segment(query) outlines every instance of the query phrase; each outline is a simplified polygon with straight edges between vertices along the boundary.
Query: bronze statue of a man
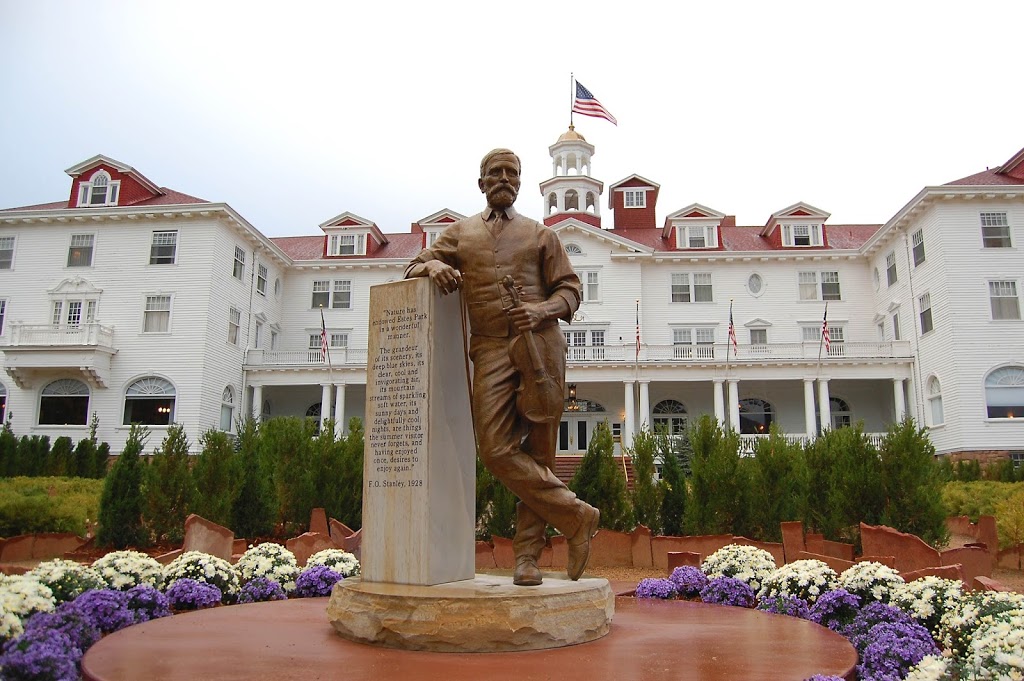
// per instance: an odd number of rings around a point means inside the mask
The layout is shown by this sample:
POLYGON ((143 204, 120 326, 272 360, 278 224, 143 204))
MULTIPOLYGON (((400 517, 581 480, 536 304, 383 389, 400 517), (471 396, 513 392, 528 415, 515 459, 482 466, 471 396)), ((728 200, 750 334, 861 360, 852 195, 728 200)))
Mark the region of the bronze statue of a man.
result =
POLYGON ((581 285, 556 234, 549 227, 520 215, 513 208, 520 186, 520 159, 508 149, 494 149, 482 158, 478 186, 488 201, 485 211, 452 224, 408 265, 405 277, 428 276, 445 295, 461 288, 465 298, 471 330, 470 353, 474 368, 472 405, 480 457, 487 468, 519 498, 514 546, 516 561, 514 584, 525 586, 539 585, 543 577, 536 563, 545 544, 545 525, 554 525, 568 540, 568 576, 575 581, 581 576, 589 559, 591 538, 597 533, 600 511, 577 498, 553 472, 557 434, 563 406, 566 342, 557 320, 570 321, 580 302, 581 285), (523 410, 536 371, 555 383, 558 401, 540 399, 543 409, 523 410), (516 292, 501 284, 510 275, 515 282, 516 292), (537 348, 535 352, 523 353, 524 339, 537 348), (542 366, 532 367, 527 354, 542 366))

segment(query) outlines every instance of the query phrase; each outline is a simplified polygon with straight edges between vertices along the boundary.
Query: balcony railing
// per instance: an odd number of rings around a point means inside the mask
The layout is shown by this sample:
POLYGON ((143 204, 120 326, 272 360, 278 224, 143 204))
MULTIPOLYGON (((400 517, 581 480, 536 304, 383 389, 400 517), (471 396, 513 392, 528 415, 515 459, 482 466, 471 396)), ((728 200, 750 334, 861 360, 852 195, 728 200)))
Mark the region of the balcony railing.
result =
MULTIPOLYGON (((320 348, 312 348, 305 350, 292 351, 270 350, 250 350, 247 355, 246 364, 256 366, 299 366, 328 365, 320 348)), ((367 348, 336 347, 329 350, 330 362, 332 366, 353 365, 360 365, 365 366, 367 361, 367 348)))
MULTIPOLYGON (((638 357, 634 344, 601 346, 583 345, 572 345, 567 348, 567 358, 569 362, 604 362, 608 361, 643 362, 723 362, 728 361, 753 362, 780 360, 817 360, 819 356, 819 344, 815 343, 742 344, 733 352, 731 344, 717 343, 713 344, 642 344, 638 357)), ((820 348, 820 356, 823 361, 842 358, 873 359, 911 358, 910 341, 894 341, 890 342, 833 342, 828 351, 820 348)))
POLYGON ((103 347, 113 347, 114 329, 94 322, 75 325, 62 324, 54 325, 34 325, 14 323, 9 325, 9 335, 6 343, 6 347, 33 346, 64 347, 80 346, 103 347))
MULTIPOLYGON (((767 439, 770 436, 766 434, 740 434, 740 456, 755 456, 757 444, 759 440, 767 439)), ((864 433, 865 437, 876 447, 880 447, 886 433, 879 433, 864 433)), ((784 435, 785 439, 790 442, 804 444, 808 439, 806 435, 784 435)))

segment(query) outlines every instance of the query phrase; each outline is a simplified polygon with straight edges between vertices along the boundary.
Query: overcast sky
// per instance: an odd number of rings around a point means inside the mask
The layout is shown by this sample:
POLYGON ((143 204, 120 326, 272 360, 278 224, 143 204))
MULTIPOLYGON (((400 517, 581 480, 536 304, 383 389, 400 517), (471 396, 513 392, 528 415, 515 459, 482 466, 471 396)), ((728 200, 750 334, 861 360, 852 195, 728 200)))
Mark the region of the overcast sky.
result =
POLYGON ((831 213, 830 223, 884 223, 920 190, 1001 164, 1024 145, 1024 69, 1020 49, 1024 2, 671 2, 366 2, 172 2, 0 0, 0 208, 66 199, 71 185, 63 170, 100 152, 134 167, 155 183, 209 200, 227 202, 267 236, 319 234, 318 224, 346 210, 370 219, 387 232, 406 232, 410 223, 445 207, 468 214, 484 206, 475 184, 479 159, 490 147, 509 146, 524 162, 519 211, 539 219, 543 213, 538 183, 552 174, 548 147, 568 128, 571 72, 618 118, 619 125, 575 115, 577 130, 596 146, 592 174, 607 186, 635 172, 661 185, 657 220, 695 201, 736 217, 741 225, 763 225, 773 212, 801 200, 831 213))

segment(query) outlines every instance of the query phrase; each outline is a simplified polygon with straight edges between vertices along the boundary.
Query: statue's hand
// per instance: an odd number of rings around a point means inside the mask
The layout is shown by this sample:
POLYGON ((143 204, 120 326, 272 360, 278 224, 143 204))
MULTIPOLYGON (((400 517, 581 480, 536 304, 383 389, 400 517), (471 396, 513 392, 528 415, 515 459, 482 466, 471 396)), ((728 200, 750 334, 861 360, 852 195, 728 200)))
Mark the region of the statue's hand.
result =
POLYGON ((428 275, 432 281, 442 293, 446 295, 459 289, 462 284, 462 276, 460 271, 438 260, 430 260, 424 264, 428 275))
POLYGON ((523 302, 520 306, 509 309, 509 315, 516 327, 521 332, 536 329, 547 317, 543 307, 543 303, 523 302))

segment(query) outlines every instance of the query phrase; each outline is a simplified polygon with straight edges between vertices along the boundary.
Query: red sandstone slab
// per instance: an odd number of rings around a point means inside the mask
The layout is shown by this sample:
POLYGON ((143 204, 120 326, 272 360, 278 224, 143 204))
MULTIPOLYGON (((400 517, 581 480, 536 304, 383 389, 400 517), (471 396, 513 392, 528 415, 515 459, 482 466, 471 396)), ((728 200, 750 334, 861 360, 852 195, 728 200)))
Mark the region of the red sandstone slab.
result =
POLYGON ((1024 544, 1021 544, 999 552, 998 557, 998 565, 1004 568, 1021 570, 1024 566, 1024 544))
POLYGON ((947 579, 962 581, 965 587, 970 588, 971 583, 964 580, 964 574, 959 565, 947 565, 943 566, 925 568, 921 570, 906 572, 901 574, 905 581, 910 582, 924 577, 931 576, 947 579))
POLYGON ((343 548, 344 540, 349 537, 355 534, 353 530, 343 523, 331 517, 328 522, 329 530, 329 534, 334 542, 339 548, 343 548))
POLYGON ((345 538, 343 544, 343 549, 348 552, 354 554, 358 560, 360 558, 361 550, 362 528, 350 536, 345 538))
POLYGON ((667 574, 670 575, 678 567, 687 566, 700 567, 703 557, 699 554, 691 552, 669 552, 667 555, 667 574))
POLYGON ((863 554, 894 555, 896 563, 895 568, 902 573, 942 565, 939 552, 915 535, 904 533, 885 526, 874 526, 860 523, 863 554))
POLYGON ((642 525, 639 525, 632 531, 631 539, 632 567, 639 567, 648 568, 653 566, 653 559, 651 539, 652 534, 650 529, 642 525))
POLYGON ((494 558, 492 546, 488 542, 480 541, 475 542, 475 569, 478 571, 495 569, 497 567, 494 558))
POLYGON ((783 543, 767 542, 753 540, 740 536, 734 536, 732 543, 740 545, 744 545, 753 546, 766 551, 771 554, 777 567, 781 566, 785 564, 785 555, 783 543))
POLYGON ((167 617, 127 628, 107 636, 90 648, 81 664, 86 681, 223 681, 227 679, 272 679, 279 681, 337 678, 353 681, 396 679, 423 681, 487 680, 492 681, 675 681, 682 679, 697 681, 799 681, 815 674, 834 675, 853 680, 857 653, 844 637, 808 621, 746 609, 678 601, 646 601, 618 597, 611 632, 598 641, 559 649, 509 653, 443 654, 385 649, 346 641, 334 633, 326 617, 327 599, 299 599, 223 607, 167 617))
POLYGON ((972 585, 975 590, 984 591, 1011 592, 1013 590, 996 580, 989 577, 980 576, 975 578, 972 585))
POLYGON ((857 562, 876 562, 891 568, 895 569, 895 557, 890 555, 862 555, 854 561, 857 562))
POLYGON ((498 569, 514 569, 515 565, 515 558, 511 539, 496 536, 492 536, 493 552, 495 564, 498 569))
POLYGON ((853 562, 844 560, 830 556, 803 551, 798 554, 797 560, 818 560, 824 562, 838 574, 840 574, 854 564, 853 562))
POLYGON ((553 562, 553 548, 549 545, 545 545, 538 560, 538 567, 542 569, 550 569, 554 567, 553 562))
POLYGON ((653 566, 667 571, 667 553, 680 551, 696 553, 706 557, 723 547, 733 542, 733 535, 703 535, 699 536, 657 536, 651 538, 653 566))
POLYGON ((803 521, 787 521, 780 523, 784 550, 784 558, 787 563, 796 561, 799 553, 807 550, 804 537, 803 521))
POLYGON ((6 539, 0 551, 0 562, 7 563, 12 563, 30 560, 33 558, 33 545, 35 541, 35 535, 19 535, 6 539))
POLYGON ((229 529, 212 522, 195 514, 190 514, 185 521, 185 532, 182 551, 199 551, 230 561, 233 551, 234 533, 229 529))
POLYGON ((552 550, 552 563, 551 567, 557 569, 565 569, 568 563, 568 548, 567 539, 562 535, 556 535, 550 538, 550 543, 552 550))
POLYGON ((294 553, 299 567, 304 567, 312 555, 321 551, 336 548, 329 535, 308 532, 286 541, 286 548, 293 553, 294 553))
POLYGON ((35 540, 32 546, 32 558, 42 560, 47 560, 63 557, 65 553, 76 551, 86 544, 87 540, 72 533, 40 533, 35 536, 35 540))
POLYGON ((973 583, 974 578, 979 576, 992 577, 993 558, 987 549, 976 547, 965 546, 963 547, 945 550, 940 553, 940 565, 947 565, 959 564, 962 569, 964 582, 969 585, 973 583))
POLYGON ((825 555, 824 544, 824 535, 819 533, 809 533, 805 535, 805 544, 807 552, 820 555, 825 555))
POLYGON ((632 539, 630 535, 613 530, 601 529, 591 541, 591 554, 589 565, 595 567, 627 567, 632 566, 632 539))
POLYGON ((183 553, 183 549, 176 549, 164 554, 159 555, 154 558, 162 565, 168 565, 175 559, 183 553))
POLYGON ((330 532, 327 519, 325 508, 313 508, 311 511, 309 527, 309 532, 330 536, 330 532))
POLYGON ((854 545, 848 543, 825 540, 823 542, 823 550, 824 554, 847 561, 854 561, 854 545))

